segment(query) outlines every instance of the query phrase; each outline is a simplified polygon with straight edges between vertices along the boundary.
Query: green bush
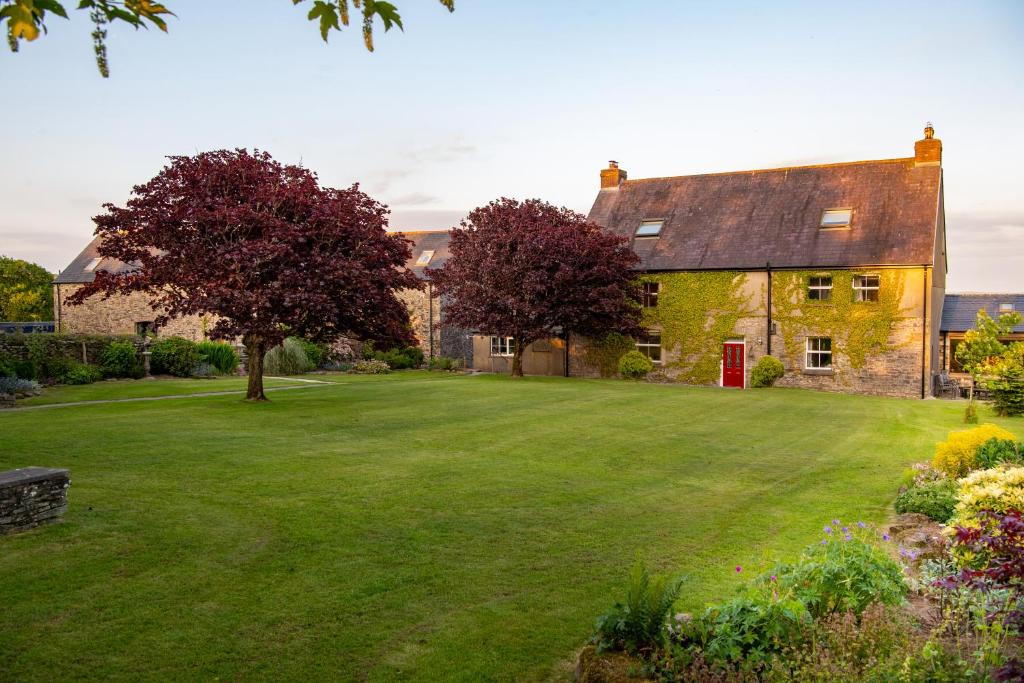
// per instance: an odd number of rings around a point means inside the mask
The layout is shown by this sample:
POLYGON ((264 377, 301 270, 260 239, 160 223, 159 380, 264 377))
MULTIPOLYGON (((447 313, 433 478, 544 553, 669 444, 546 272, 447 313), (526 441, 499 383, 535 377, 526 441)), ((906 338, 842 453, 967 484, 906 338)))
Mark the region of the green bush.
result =
POLYGON ((101 357, 100 368, 105 377, 121 377, 140 378, 144 373, 144 367, 138 356, 135 346, 130 341, 112 341, 103 351, 101 357))
POLYGON ((27 380, 33 380, 37 379, 37 375, 34 364, 31 361, 23 359, 15 359, 11 361, 11 366, 14 371, 16 377, 27 380))
POLYGON ((321 368, 325 363, 327 359, 328 350, 325 346, 300 338, 298 339, 313 369, 321 368))
POLYGON ((195 378, 207 379, 211 379, 215 377, 217 373, 217 369, 211 364, 205 361, 200 361, 193 369, 191 376, 195 378))
POLYGON ((646 376, 653 368, 653 364, 650 359, 635 349, 626 353, 620 358, 618 367, 620 375, 624 378, 631 379, 640 379, 646 376))
POLYGON ((418 368, 424 364, 424 352, 418 347, 393 348, 386 351, 379 351, 371 348, 369 358, 387 363, 392 370, 410 369, 418 368))
POLYGON ((196 343, 186 339, 172 336, 173 337, 159 338, 150 346, 151 358, 151 369, 154 374, 167 374, 179 377, 190 377, 199 359, 199 353, 196 343))
POLYGON ((793 564, 778 564, 773 570, 758 580, 765 584, 770 582, 769 575, 776 577, 780 588, 785 591, 791 591, 808 609, 815 618, 834 612, 852 611, 859 616, 873 601, 888 605, 901 605, 908 590, 902 568, 877 541, 876 533, 861 523, 844 527, 839 520, 833 520, 832 524, 824 526, 825 536, 821 542, 808 546, 793 564))
POLYGON ((651 576, 639 558, 630 570, 627 587, 625 603, 617 603, 613 609, 598 619, 596 625, 596 632, 592 640, 600 650, 623 649, 629 652, 635 652, 662 645, 665 640, 667 622, 673 606, 679 596, 682 580, 678 578, 672 579, 663 575, 651 576))
POLYGON ((200 362, 210 364, 216 373, 224 375, 232 374, 237 370, 240 360, 238 354, 231 345, 224 342, 206 340, 198 343, 197 348, 199 354, 200 362))
POLYGON ((441 356, 430 359, 428 363, 428 369, 434 371, 455 371, 462 368, 462 360, 458 359, 441 356))
POLYGON ((0 377, 12 378, 17 377, 17 375, 14 364, 14 360, 4 355, 0 355, 0 377))
POLYGON ((302 340, 292 337, 287 337, 282 344, 271 349, 264 356, 264 369, 267 374, 276 375, 297 375, 306 373, 315 368, 306 354, 302 340))
POLYGON ((57 379, 61 384, 76 385, 89 384, 100 380, 103 376, 101 370, 97 367, 72 361, 69 361, 67 366, 57 379))
POLYGON ((919 513, 939 522, 945 523, 952 518, 957 501, 956 492, 956 483, 951 480, 940 480, 925 485, 912 487, 897 496, 895 503, 896 512, 900 514, 907 513, 919 513))
POLYGON ((784 374, 784 367, 782 362, 775 357, 766 355, 761 357, 754 366, 751 372, 751 387, 760 388, 772 387, 784 374))
POLYGON ((976 451, 974 468, 987 469, 1002 464, 1022 464, 1022 451, 1024 451, 1024 444, 1019 444, 1012 440, 993 437, 981 444, 976 451))

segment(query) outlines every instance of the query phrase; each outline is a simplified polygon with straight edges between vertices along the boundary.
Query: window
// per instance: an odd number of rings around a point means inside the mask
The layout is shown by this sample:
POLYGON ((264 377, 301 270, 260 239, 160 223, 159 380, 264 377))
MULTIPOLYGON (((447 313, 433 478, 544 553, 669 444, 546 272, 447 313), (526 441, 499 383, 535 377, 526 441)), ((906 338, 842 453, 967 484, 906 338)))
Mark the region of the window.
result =
POLYGON ((852 217, 852 209, 848 208, 842 208, 838 209, 828 209, 823 212, 820 227, 824 229, 846 228, 850 225, 852 217))
POLYGON ((646 220, 641 222, 635 232, 635 237, 659 237, 664 221, 662 220, 646 220))
POLYGON ((420 255, 415 263, 416 266, 427 266, 430 262, 435 252, 434 250, 424 250, 420 255))
POLYGON ((1011 313, 1015 311, 1015 307, 1013 303, 999 303, 999 314, 1007 313, 1011 313))
POLYGON ((135 323, 135 334, 139 336, 144 336, 150 333, 153 329, 153 321, 140 321, 135 323))
POLYGON ((504 337, 490 336, 490 356, 511 356, 514 354, 515 346, 514 338, 510 337, 504 337))
POLYGON ((880 276, 876 275, 859 275, 853 277, 853 289, 854 301, 859 302, 877 302, 879 299, 880 276))
POLYGON ((103 260, 102 256, 97 258, 93 258, 84 268, 85 272, 93 272, 96 268, 103 260))
POLYGON ((651 360, 656 365, 661 365, 661 345, 660 332, 649 332, 638 337, 636 344, 636 349, 651 360))
POLYGON ((642 303, 643 307, 648 308, 653 308, 657 306, 660 284, 656 282, 643 282, 642 303))
POLYGON ((951 339, 949 345, 949 372, 954 373, 963 373, 964 370, 960 362, 957 358, 956 353, 958 347, 962 340, 956 339, 951 339))
POLYGON ((811 337, 806 340, 806 362, 805 367, 808 369, 831 369, 832 365, 832 358, 831 339, 822 337, 811 337))
POLYGON ((832 285, 832 276, 811 276, 808 281, 808 299, 814 301, 827 301, 831 300, 833 283, 832 285))

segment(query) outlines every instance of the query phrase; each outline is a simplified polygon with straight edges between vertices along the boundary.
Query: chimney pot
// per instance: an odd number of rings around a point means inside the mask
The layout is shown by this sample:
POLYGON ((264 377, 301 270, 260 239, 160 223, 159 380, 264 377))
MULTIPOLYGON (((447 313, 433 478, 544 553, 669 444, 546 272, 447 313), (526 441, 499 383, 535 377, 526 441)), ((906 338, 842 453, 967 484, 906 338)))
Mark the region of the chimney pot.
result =
POLYGON ((927 122, 924 131, 924 138, 915 142, 915 157, 914 155, 915 166, 930 165, 941 165, 942 149, 942 141, 934 137, 934 128, 931 122, 927 122))
POLYGON ((626 171, 619 168, 618 162, 610 159, 608 169, 602 169, 600 173, 601 189, 618 188, 621 183, 626 180, 627 176, 626 171))

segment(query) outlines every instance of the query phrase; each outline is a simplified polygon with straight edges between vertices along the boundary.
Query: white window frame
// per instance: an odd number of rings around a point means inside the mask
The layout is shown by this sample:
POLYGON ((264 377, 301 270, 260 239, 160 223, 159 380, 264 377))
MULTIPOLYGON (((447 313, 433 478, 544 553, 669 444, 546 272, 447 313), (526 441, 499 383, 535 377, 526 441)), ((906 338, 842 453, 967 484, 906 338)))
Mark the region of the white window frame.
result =
POLYGON ((89 263, 85 266, 84 271, 87 272, 93 272, 99 265, 103 261, 103 257, 98 257, 91 259, 89 263))
POLYGON ((659 238, 664 225, 664 219, 645 219, 640 222, 634 233, 634 238, 659 238))
POLYGON ((642 306, 645 308, 656 308, 658 304, 658 300, 660 293, 660 282, 655 282, 647 281, 642 283, 643 290, 642 295, 642 306), (648 287, 653 287, 653 292, 648 292, 648 287))
POLYGON ((416 266, 427 266, 430 262, 435 254, 435 250, 424 250, 420 255, 415 263, 416 266))
POLYGON ((833 289, 833 279, 831 275, 813 275, 808 278, 807 297, 808 301, 831 301, 833 289), (827 280, 827 286, 819 284, 818 285, 812 284, 816 280, 827 280), (818 298, 812 297, 810 292, 818 292, 818 298), (824 293, 824 297, 820 296, 824 293))
POLYGON ((1000 315, 1008 313, 1013 313, 1015 310, 1015 304, 1011 302, 1003 302, 998 305, 998 311, 1000 315))
POLYGON ((880 296, 880 288, 881 280, 880 275, 874 274, 856 274, 852 279, 853 301, 860 303, 877 303, 880 296), (871 285, 865 285, 864 282, 867 278, 873 278, 877 284, 871 285), (875 292, 874 299, 868 298, 867 292, 875 292))
POLYGON ((814 371, 833 370, 833 356, 832 341, 830 337, 807 337, 805 344, 805 369, 814 371), (828 365, 819 365, 817 366, 811 365, 811 356, 821 357, 828 356, 828 365), (820 348, 822 341, 828 341, 828 349, 826 350, 820 348))
POLYGON ((658 366, 662 365, 662 361, 663 349, 661 343, 661 330, 650 330, 635 341, 635 349, 651 360, 654 365, 658 366), (651 355, 651 349, 657 349, 657 359, 653 358, 651 355), (648 340, 653 337, 657 337, 657 343, 642 340, 648 340))
POLYGON ((836 230, 849 229, 852 224, 853 214, 853 207, 835 207, 823 210, 819 227, 823 230, 836 230), (833 214, 842 214, 846 213, 846 218, 845 222, 826 222, 826 219, 833 214))
POLYGON ((513 357, 515 348, 515 342, 514 337, 490 336, 489 340, 490 350, 491 357, 513 357))

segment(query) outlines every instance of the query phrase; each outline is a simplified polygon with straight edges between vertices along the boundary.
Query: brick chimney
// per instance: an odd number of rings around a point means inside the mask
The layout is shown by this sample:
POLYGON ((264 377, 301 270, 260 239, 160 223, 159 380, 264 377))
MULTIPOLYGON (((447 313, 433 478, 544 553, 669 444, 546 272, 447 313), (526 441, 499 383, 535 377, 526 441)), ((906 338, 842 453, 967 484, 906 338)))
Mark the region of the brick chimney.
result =
POLYGON ((626 171, 619 168, 617 161, 611 160, 607 169, 602 169, 600 173, 601 183, 601 189, 614 188, 618 188, 621 183, 627 179, 627 175, 626 171))
POLYGON ((915 142, 915 166, 928 165, 941 165, 942 149, 942 145, 941 140, 934 138, 934 128, 929 121, 924 130, 924 138, 915 142))

